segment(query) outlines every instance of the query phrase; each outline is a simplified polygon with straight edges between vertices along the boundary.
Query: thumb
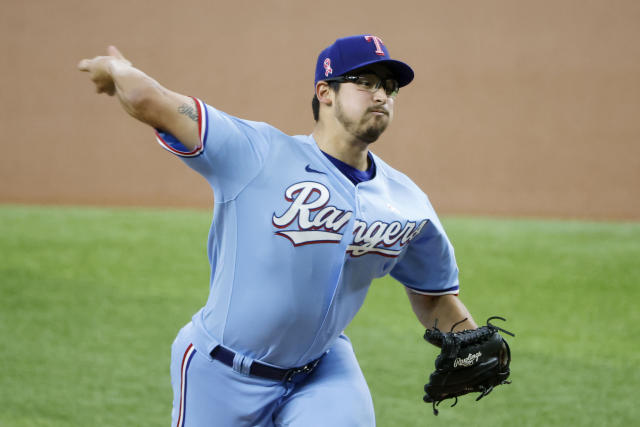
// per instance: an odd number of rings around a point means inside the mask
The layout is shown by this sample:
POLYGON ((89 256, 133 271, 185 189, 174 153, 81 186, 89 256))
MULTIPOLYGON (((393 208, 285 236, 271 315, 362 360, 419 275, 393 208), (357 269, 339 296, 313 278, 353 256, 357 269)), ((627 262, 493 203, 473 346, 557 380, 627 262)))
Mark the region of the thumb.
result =
POLYGON ((108 55, 112 56, 118 59, 127 61, 128 62, 124 56, 122 54, 115 46, 111 45, 107 48, 108 55))

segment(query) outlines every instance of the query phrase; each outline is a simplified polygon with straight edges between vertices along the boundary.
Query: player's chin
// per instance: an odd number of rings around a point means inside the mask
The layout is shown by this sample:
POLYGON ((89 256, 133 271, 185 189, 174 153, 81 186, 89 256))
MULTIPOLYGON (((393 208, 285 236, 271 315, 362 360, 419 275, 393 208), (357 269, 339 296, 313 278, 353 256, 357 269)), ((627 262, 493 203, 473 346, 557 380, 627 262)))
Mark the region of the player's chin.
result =
POLYGON ((384 126, 369 126, 359 135, 359 139, 369 144, 375 142, 385 130, 387 126, 386 127, 386 123, 384 126))

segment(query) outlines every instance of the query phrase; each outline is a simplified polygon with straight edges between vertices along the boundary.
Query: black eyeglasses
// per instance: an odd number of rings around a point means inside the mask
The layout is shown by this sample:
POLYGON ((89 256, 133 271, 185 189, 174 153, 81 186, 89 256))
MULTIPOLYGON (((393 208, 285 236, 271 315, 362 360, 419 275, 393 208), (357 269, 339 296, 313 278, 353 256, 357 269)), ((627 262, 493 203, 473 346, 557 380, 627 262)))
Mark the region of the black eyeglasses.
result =
POLYGON ((325 80, 328 81, 334 81, 342 83, 348 82, 357 85, 359 89, 368 91, 372 93, 376 92, 379 88, 383 88, 387 96, 392 97, 396 97, 399 91, 399 85, 398 81, 392 78, 381 78, 374 74, 365 74, 363 75, 345 75, 325 80))

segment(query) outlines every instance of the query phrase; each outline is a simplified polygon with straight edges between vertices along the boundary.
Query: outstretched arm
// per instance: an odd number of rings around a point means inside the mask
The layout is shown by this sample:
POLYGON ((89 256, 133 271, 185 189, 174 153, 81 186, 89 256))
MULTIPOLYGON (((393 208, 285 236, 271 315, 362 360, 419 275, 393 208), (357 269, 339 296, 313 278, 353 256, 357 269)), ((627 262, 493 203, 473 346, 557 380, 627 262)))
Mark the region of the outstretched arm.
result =
POLYGON ((171 91, 163 87, 153 79, 134 67, 118 50, 115 46, 108 46, 108 56, 98 56, 94 58, 81 60, 78 65, 78 69, 88 73, 95 86, 98 93, 105 93, 110 96, 115 95, 119 100, 124 110, 134 118, 155 128, 171 134, 179 140, 186 148, 193 149, 200 144, 198 128, 198 115, 194 100, 189 97, 171 91))
POLYGON ((448 333, 454 324, 458 323, 455 327, 454 331, 460 331, 466 329, 477 329, 477 325, 472 318, 469 312, 460 299, 455 295, 442 295, 436 296, 424 295, 416 293, 407 288, 406 289, 412 308, 418 319, 423 326, 428 329, 434 327, 437 318, 437 328, 448 333), (459 322, 466 318, 465 322, 459 322))

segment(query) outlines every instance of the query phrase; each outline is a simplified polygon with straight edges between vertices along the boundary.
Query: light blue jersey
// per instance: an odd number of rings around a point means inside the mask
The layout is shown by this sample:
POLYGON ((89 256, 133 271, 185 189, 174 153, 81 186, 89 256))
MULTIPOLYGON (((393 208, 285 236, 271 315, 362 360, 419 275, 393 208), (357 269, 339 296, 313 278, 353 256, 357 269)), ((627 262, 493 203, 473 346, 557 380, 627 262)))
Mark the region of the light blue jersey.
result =
POLYGON ((211 266, 210 294, 207 303, 193 318, 195 349, 206 354, 220 344, 251 359, 286 368, 304 364, 319 357, 331 347, 361 307, 372 280, 389 274, 407 287, 419 293, 438 295, 458 293, 458 272, 452 247, 427 197, 410 179, 392 168, 375 155, 376 173, 374 179, 354 185, 320 151, 312 136, 288 136, 268 124, 238 119, 213 108, 196 99, 199 112, 201 145, 191 152, 169 135, 157 133, 158 140, 165 148, 181 157, 185 163, 206 178, 214 192, 214 214, 208 240, 208 254, 211 266))

